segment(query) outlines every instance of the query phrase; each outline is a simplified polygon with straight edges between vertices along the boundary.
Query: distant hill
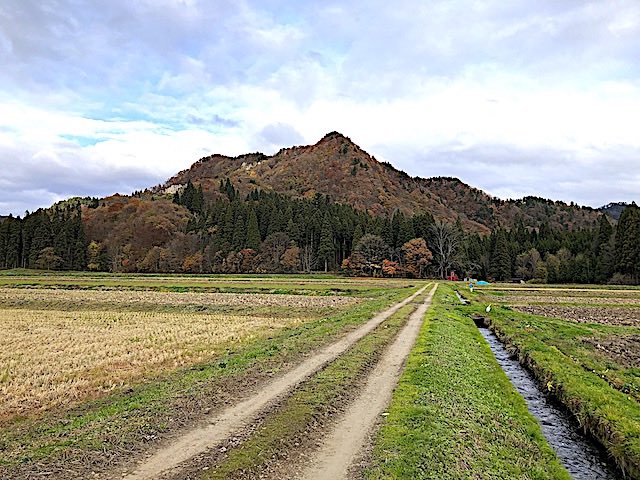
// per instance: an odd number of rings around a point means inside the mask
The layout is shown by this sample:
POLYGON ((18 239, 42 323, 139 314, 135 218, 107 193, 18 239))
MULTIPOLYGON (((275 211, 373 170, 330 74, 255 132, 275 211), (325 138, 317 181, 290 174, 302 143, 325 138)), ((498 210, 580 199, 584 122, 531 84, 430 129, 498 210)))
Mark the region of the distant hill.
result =
POLYGON ((607 214, 617 221, 621 215, 624 210, 629 204, 625 202, 613 202, 615 203, 610 203, 599 208, 598 209, 599 211, 607 214))
MULTIPOLYGON (((315 144, 282 149, 273 156, 255 153, 233 157, 214 155, 202 159, 158 186, 128 195, 114 195, 103 198, 73 198, 29 214, 24 218, 0 218, 0 268, 86 269, 119 272, 172 272, 211 273, 287 272, 340 269, 367 274, 381 268, 391 275, 403 268, 404 248, 419 248, 411 241, 428 241, 435 259, 429 274, 442 276, 450 268, 483 278, 510 279, 515 272, 514 266, 533 251, 551 264, 549 270, 519 272, 518 277, 538 275, 553 282, 585 282, 614 280, 618 283, 637 283, 637 271, 613 262, 633 241, 611 247, 612 226, 600 210, 536 197, 513 200, 498 199, 453 177, 415 178, 370 155, 340 133, 332 132, 315 144), (464 242, 456 254, 454 242, 445 248, 434 243, 436 230, 464 242), (361 255, 362 244, 377 254, 374 259, 361 255), (438 225, 437 219, 450 225, 438 225)), ((634 236, 638 217, 631 204, 621 218, 628 236, 634 236)), ((617 213, 611 204, 604 209, 617 213)))
POLYGON ((480 233, 486 233, 498 226, 510 228, 520 220, 529 228, 536 228, 546 221, 553 228, 573 229, 593 226, 600 213, 595 209, 530 196, 519 200, 500 200, 455 178, 443 177, 427 178, 413 177, 385 162, 380 162, 345 136, 335 131, 326 135, 314 145, 284 148, 271 157, 258 152, 234 157, 214 155, 201 159, 189 168, 172 177, 162 186, 156 188, 156 192, 175 190, 176 186, 189 182, 201 185, 208 199, 218 195, 220 181, 229 178, 243 196, 257 188, 270 192, 276 192, 296 197, 312 198, 316 193, 326 194, 334 201, 351 205, 374 215, 391 214, 398 209, 406 214, 428 212, 438 219, 450 222, 460 221, 466 229, 480 233))

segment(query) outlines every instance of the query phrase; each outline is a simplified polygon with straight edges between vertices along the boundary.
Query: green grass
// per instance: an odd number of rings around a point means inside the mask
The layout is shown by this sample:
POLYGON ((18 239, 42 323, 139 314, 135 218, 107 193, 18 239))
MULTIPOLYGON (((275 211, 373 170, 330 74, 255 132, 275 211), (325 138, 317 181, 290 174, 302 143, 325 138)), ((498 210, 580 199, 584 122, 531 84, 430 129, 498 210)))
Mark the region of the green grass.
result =
POLYGON ((504 336, 508 331, 510 336, 516 334, 520 337, 529 337, 559 351, 570 364, 579 365, 585 370, 605 380, 613 388, 640 401, 640 366, 632 367, 628 365, 624 365, 605 355, 592 344, 582 341, 587 338, 595 341, 631 335, 640 335, 640 328, 627 326, 616 326, 593 324, 582 324, 565 320, 532 315, 511 310, 507 308, 495 308, 490 316, 494 321, 495 326, 504 336))
POLYGON ((296 389, 292 395, 285 400, 281 408, 267 418, 256 433, 239 447, 233 450, 221 464, 203 474, 201 478, 209 480, 221 480, 254 473, 266 462, 286 456, 289 448, 309 441, 309 431, 314 429, 332 410, 332 406, 348 396, 350 391, 356 388, 358 382, 374 364, 386 345, 390 343, 418 304, 425 300, 424 293, 402 308, 370 334, 361 340, 346 353, 296 389))
POLYGON ((366 474, 367 479, 508 479, 566 479, 570 477, 543 436, 535 418, 529 414, 525 402, 511 384, 471 319, 464 314, 450 285, 441 285, 427 314, 427 319, 394 394, 387 419, 377 436, 373 453, 373 462, 366 474))
MULTIPOLYGON (((640 370, 636 367, 627 368, 603 357, 598 351, 580 342, 583 337, 599 338, 609 335, 639 333, 639 328, 583 324, 531 315, 514 311, 506 307, 495 306, 489 315, 491 326, 502 341, 516 348, 523 363, 529 367, 541 384, 548 385, 552 394, 575 415, 581 425, 595 437, 604 446, 620 468, 632 478, 640 478, 640 405, 637 400, 640 370)), ((485 313, 477 304, 468 309, 479 313, 485 313)))
POLYGON ((220 397, 220 390, 233 385, 240 389, 253 380, 273 375, 301 355, 326 344, 343 332, 349 330, 371 318, 375 313, 413 293, 418 287, 386 289, 373 298, 332 316, 282 330, 272 337, 252 340, 231 351, 216 357, 211 362, 174 372, 163 377, 137 385, 125 391, 117 391, 105 398, 87 403, 70 411, 53 412, 38 418, 18 419, 0 427, 0 478, 11 478, 11 472, 30 469, 35 463, 59 467, 69 460, 89 459, 93 461, 109 463, 110 459, 129 453, 151 439, 198 417, 211 402, 211 398, 220 397))

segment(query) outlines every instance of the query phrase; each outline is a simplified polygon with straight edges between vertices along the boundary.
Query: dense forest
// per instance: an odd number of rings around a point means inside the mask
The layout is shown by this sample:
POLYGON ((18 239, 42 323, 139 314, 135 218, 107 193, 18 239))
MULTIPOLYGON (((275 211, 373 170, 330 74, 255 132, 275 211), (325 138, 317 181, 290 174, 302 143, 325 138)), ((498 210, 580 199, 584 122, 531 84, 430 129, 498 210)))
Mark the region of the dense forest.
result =
POLYGON ((83 270, 87 268, 87 244, 83 227, 80 204, 48 209, 41 209, 31 214, 27 213, 23 219, 10 216, 4 218, 0 224, 0 269, 22 268, 53 269, 68 270, 83 270))
POLYGON ((0 268, 25 268, 127 272, 175 272, 208 273, 338 271, 353 275, 403 276, 419 277, 430 276, 444 277, 455 271, 459 276, 496 280, 519 280, 555 283, 638 283, 640 274, 640 209, 634 203, 625 209, 615 226, 604 213, 593 229, 551 229, 545 222, 535 229, 525 226, 520 219, 512 229, 494 229, 489 236, 466 232, 461 223, 439 223, 428 211, 408 216, 399 211, 392 215, 374 216, 347 205, 332 202, 327 196, 316 194, 311 200, 254 190, 243 198, 230 180, 220 181, 219 194, 215 200, 207 202, 201 188, 189 182, 175 193, 172 201, 119 196, 100 202, 94 199, 83 206, 70 204, 39 210, 22 218, 5 217, 0 224, 0 268))

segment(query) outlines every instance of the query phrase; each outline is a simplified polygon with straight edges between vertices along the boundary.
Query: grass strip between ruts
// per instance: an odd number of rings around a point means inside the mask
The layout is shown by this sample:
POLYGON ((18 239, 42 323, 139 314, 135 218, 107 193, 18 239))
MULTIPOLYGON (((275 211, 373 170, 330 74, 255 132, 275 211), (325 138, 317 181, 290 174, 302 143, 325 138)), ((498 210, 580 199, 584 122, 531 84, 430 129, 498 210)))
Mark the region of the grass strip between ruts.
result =
POLYGON ((50 472, 65 471, 66 478, 81 478, 86 471, 99 470, 115 463, 141 449, 150 441, 195 419, 209 408, 211 396, 215 397, 228 381, 242 384, 244 380, 274 375, 284 366, 302 355, 330 342, 340 334, 365 322, 378 312, 403 299, 418 290, 419 286, 409 288, 388 290, 383 294, 330 317, 282 330, 271 337, 254 339, 231 352, 215 357, 211 362, 180 370, 158 379, 140 384, 98 400, 92 401, 68 412, 52 413, 40 418, 14 422, 0 430, 0 478, 21 478, 43 471, 50 472))
POLYGON ((272 415, 268 416, 255 434, 237 448, 232 450, 223 462, 202 475, 202 479, 213 480, 235 478, 251 478, 265 463, 282 459, 289 449, 309 441, 309 432, 318 428, 317 423, 323 423, 322 419, 335 410, 335 405, 346 399, 382 354, 385 348, 396 336, 418 304, 425 300, 426 292, 402 308, 345 353, 295 390, 272 415))
POLYGON ((470 318, 460 312, 456 305, 458 301, 450 286, 441 284, 436 294, 417 342, 412 352, 388 410, 389 415, 378 433, 374 447, 372 464, 366 473, 368 479, 436 479, 440 480, 468 478, 515 479, 571 479, 545 439, 535 419, 528 411, 524 399, 519 395, 497 363, 489 347, 470 318))

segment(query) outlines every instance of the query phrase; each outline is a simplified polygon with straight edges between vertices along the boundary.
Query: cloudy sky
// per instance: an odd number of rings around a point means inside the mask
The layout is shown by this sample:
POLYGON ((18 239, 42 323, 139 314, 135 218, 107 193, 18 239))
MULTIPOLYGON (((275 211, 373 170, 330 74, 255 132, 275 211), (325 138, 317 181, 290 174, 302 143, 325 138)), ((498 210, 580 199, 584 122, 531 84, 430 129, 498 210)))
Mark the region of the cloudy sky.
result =
POLYGON ((203 156, 215 153, 234 155, 258 150, 271 155, 284 146, 314 143, 332 129, 344 133, 370 153, 415 176, 453 176, 503 198, 536 195, 596 206, 612 201, 640 201, 640 4, 637 0, 584 1, 570 0, 317 1, 273 0, 1 0, 0 5, 0 214, 19 214, 70 196, 121 194, 160 183, 203 156))

